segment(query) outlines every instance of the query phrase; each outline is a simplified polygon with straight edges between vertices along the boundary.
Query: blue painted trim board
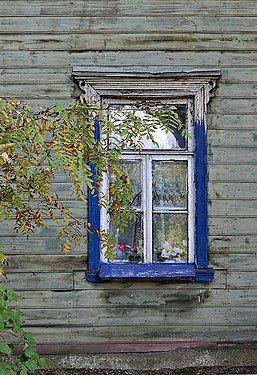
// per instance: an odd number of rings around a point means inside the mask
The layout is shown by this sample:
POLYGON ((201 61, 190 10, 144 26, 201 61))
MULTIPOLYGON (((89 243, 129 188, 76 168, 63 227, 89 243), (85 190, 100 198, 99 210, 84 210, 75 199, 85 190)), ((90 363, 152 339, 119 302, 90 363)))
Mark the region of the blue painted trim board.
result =
MULTIPOLYGON (((100 231, 100 217, 99 196, 97 192, 98 187, 94 178, 93 180, 92 186, 96 188, 95 192, 92 194, 89 188, 88 193, 88 221, 91 225, 92 231, 88 233, 88 271, 86 275, 87 280, 93 282, 99 281, 99 277, 100 255, 100 239, 98 235, 94 233, 96 230, 100 231)), ((97 119, 96 117, 94 125, 95 129, 94 136, 96 141, 100 141, 100 126, 98 117, 97 119)), ((89 164, 93 177, 94 177, 96 173, 96 167, 94 163, 89 164)))
POLYGON ((102 263, 100 267, 100 271, 99 275, 101 278, 108 279, 118 278, 127 279, 159 279, 163 278, 165 279, 170 277, 175 278, 186 279, 195 277, 195 265, 193 264, 182 263, 178 264, 173 263, 171 264, 163 263, 141 264, 124 263, 114 264, 102 263))
POLYGON ((195 128, 195 202, 195 240, 196 248, 195 252, 196 256, 196 263, 197 267, 202 268, 208 268, 208 227, 207 204, 207 137, 206 132, 205 125, 203 120, 199 120, 195 122, 194 130, 195 128))

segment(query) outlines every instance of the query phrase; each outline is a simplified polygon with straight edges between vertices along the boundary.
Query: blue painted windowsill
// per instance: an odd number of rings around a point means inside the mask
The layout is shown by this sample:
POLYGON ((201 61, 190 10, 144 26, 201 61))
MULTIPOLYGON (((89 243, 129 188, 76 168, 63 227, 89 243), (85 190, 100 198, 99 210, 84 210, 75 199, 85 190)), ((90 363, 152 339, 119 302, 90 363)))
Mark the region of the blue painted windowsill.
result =
POLYGON ((214 275, 214 272, 212 268, 201 269, 197 269, 193 263, 187 264, 186 263, 180 264, 165 264, 161 263, 143 264, 118 264, 102 263, 98 273, 87 272, 87 280, 93 282, 98 282, 116 279, 129 280, 136 280, 140 279, 149 280, 170 280, 174 279, 185 280, 200 282, 208 282, 212 280, 214 275))

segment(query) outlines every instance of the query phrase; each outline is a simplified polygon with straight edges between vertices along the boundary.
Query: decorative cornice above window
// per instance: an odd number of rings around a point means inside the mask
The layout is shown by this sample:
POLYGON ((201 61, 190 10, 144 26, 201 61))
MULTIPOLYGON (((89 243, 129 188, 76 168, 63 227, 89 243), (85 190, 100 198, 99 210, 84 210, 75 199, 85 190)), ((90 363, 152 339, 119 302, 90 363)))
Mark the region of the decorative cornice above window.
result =
POLYGON ((173 98, 193 97, 195 101, 195 118, 202 119, 205 117, 206 109, 207 104, 213 96, 213 91, 216 86, 217 81, 221 76, 220 70, 208 71, 203 71, 199 70, 184 72, 159 73, 125 72, 120 72, 108 71, 102 72, 89 70, 86 68, 78 67, 73 69, 72 74, 80 89, 83 95, 95 101, 103 100, 106 98, 122 98, 127 99, 131 98, 139 100, 142 99, 157 100, 161 101, 162 99, 173 98))

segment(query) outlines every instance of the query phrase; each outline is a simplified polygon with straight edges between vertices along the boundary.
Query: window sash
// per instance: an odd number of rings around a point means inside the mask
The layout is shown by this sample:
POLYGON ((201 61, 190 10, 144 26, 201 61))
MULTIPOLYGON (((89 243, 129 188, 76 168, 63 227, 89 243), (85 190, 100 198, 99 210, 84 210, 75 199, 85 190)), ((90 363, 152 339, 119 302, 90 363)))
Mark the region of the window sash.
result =
MULTIPOLYGON (((187 149, 179 150, 162 150, 155 149, 142 151, 142 186, 143 190, 142 199, 142 210, 135 209, 136 212, 143 212, 143 237, 144 241, 143 256, 143 262, 149 264, 153 264, 153 218, 152 195, 152 161, 178 161, 182 160, 187 161, 188 165, 187 194, 187 210, 184 211, 187 215, 187 263, 194 263, 195 255, 194 245, 195 241, 194 234, 195 201, 194 194, 194 140, 189 138, 187 141, 187 149)), ((190 134, 193 134, 193 103, 191 99, 186 99, 166 100, 161 103, 172 106, 181 105, 186 105, 186 125, 190 134)), ((110 226, 110 218, 107 212, 107 208, 102 208, 100 214, 101 230, 108 230, 110 226)), ((140 157, 135 151, 127 149, 123 151, 122 160, 138 161, 140 157)), ((122 105, 133 104, 133 102, 126 100, 109 99, 103 103, 108 106, 111 105, 122 105)), ((102 190, 106 195, 108 192, 108 185, 109 183, 107 173, 104 177, 102 190)), ((101 253, 101 262, 106 264, 107 260, 104 256, 104 249, 101 253)), ((177 213, 182 213, 182 211, 173 210, 177 213)), ((173 213, 169 209, 168 213, 173 213)))
MULTIPOLYGON (((153 214, 160 212, 156 210, 153 210, 152 195, 152 161, 187 161, 187 210, 181 210, 177 209, 160 211, 163 213, 176 214, 187 213, 187 263, 194 263, 194 212, 195 202, 194 193, 194 158, 192 154, 182 155, 176 155, 164 154, 158 155, 148 153, 142 156, 142 209, 136 209, 136 212, 143 212, 143 236, 144 240, 143 255, 144 263, 148 264, 153 263, 153 214)), ((107 211, 107 209, 103 208, 101 210, 101 230, 109 230, 110 220, 107 211)), ((123 155, 121 160, 138 161, 140 156, 131 154, 129 155, 123 155)), ((108 191, 108 179, 106 175, 104 180, 105 192, 108 191)), ((108 262, 103 255, 101 261, 104 263, 108 262)))

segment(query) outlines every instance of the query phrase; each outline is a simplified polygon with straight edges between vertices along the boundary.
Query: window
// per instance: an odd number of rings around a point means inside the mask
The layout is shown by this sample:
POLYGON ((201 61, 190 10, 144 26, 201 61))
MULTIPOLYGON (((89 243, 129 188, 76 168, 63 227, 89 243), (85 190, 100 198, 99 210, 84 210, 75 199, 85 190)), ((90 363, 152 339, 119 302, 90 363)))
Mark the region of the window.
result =
MULTIPOLYGON (((113 112, 118 112, 120 106, 132 107, 141 98, 147 99, 148 103, 165 103, 165 106, 175 106, 182 122, 188 127, 194 139, 185 139, 178 130, 167 134, 159 130, 156 134, 158 147, 147 140, 142 154, 138 155, 128 148, 125 149, 121 162, 132 180, 133 196, 131 203, 136 212, 136 220, 131 222, 122 234, 117 230, 104 210, 99 209, 98 198, 89 194, 89 220, 94 227, 104 229, 108 227, 117 240, 115 259, 109 263, 100 252, 100 240, 93 234, 89 234, 89 259, 87 279, 92 282, 115 279, 180 279, 194 281, 210 281, 213 277, 213 269, 208 267, 208 237, 207 214, 206 109, 211 93, 219 76, 219 72, 172 75, 151 78, 139 74, 135 76, 91 73, 85 72, 81 69, 74 69, 74 75, 85 95, 106 103, 113 112)), ((99 124, 96 124, 96 136, 99 136, 99 124)), ((138 115, 145 116, 144 112, 138 115)))

